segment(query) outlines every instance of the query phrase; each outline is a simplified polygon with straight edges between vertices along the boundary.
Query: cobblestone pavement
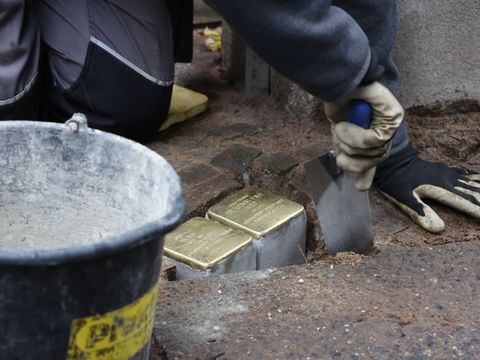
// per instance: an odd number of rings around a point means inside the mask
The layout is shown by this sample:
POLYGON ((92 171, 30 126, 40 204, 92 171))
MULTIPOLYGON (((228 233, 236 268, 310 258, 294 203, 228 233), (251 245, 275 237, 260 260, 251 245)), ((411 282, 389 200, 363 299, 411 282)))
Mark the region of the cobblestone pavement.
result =
MULTIPOLYGON (((192 282, 169 283, 161 287, 156 321, 154 354, 157 358, 238 359, 248 358, 263 359, 351 359, 360 358, 390 359, 395 358, 418 359, 480 358, 479 332, 480 248, 477 221, 437 205, 436 209, 447 224, 446 232, 436 235, 425 233, 378 194, 371 192, 373 224, 378 253, 371 257, 344 256, 335 260, 325 257, 303 170, 303 164, 328 149, 330 142, 328 126, 321 113, 311 113, 309 119, 291 112, 271 96, 250 101, 220 77, 219 54, 204 51, 198 33, 194 64, 178 66, 177 82, 210 96, 210 109, 202 115, 160 134, 148 146, 162 155, 173 165, 181 177, 188 205, 188 217, 203 216, 208 207, 244 185, 256 185, 299 202, 305 206, 309 219, 308 242, 310 265, 236 275, 192 282)), ((443 116, 410 115, 412 140, 423 157, 479 170, 480 113, 466 113, 443 116), (454 133, 446 134, 444 128, 453 129, 454 133)))

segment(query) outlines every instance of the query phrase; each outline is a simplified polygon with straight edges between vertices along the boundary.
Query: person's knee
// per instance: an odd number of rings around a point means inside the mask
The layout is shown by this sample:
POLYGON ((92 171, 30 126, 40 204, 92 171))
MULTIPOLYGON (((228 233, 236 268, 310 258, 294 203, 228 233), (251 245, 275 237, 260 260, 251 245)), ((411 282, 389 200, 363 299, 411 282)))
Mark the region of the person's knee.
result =
POLYGON ((69 89, 65 90, 58 87, 51 80, 48 95, 48 116, 54 120, 61 121, 75 112, 81 112, 87 115, 90 126, 132 138, 144 138, 156 132, 168 115, 173 81, 165 81, 154 78, 120 56, 116 55, 107 45, 98 42, 90 41, 85 64, 80 77, 69 89))
POLYGON ((69 12, 63 0, 42 0, 39 9, 49 14, 55 9, 53 16, 43 16, 41 21, 42 35, 51 48, 48 53, 51 79, 49 85, 47 115, 51 119, 61 121, 75 112, 84 112, 89 119, 90 126, 131 137, 139 137, 158 130, 168 113, 174 69, 171 27, 167 8, 163 1, 157 2, 95 2, 67 0, 69 12), (69 19, 75 13, 75 18, 69 19), (75 11, 71 11, 71 5, 75 11))

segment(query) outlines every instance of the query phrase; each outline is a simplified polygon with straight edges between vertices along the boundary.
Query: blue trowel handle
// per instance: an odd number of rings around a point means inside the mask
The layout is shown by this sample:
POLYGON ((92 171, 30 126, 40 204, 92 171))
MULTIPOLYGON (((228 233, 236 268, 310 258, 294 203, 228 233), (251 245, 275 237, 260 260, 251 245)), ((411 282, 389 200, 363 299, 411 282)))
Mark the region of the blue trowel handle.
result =
POLYGON ((367 102, 363 100, 353 100, 349 102, 348 117, 348 121, 356 125, 365 129, 370 128, 373 117, 373 110, 371 105, 367 102))

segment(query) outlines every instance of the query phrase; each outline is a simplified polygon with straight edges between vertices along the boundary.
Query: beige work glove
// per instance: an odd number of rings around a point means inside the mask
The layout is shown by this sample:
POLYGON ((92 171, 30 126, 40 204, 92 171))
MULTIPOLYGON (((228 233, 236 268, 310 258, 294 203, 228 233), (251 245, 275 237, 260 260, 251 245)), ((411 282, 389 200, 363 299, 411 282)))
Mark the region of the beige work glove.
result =
POLYGON ((334 146, 337 153, 337 166, 344 171, 356 174, 356 187, 360 190, 367 190, 371 187, 375 173, 375 167, 389 157, 390 142, 395 132, 402 122, 404 117, 404 110, 393 94, 384 86, 377 81, 369 85, 361 87, 350 94, 335 102, 325 102, 325 113, 331 125, 334 146), (371 104, 373 111, 373 118, 370 129, 364 129, 354 124, 347 122, 348 107, 350 100, 363 100, 371 104))

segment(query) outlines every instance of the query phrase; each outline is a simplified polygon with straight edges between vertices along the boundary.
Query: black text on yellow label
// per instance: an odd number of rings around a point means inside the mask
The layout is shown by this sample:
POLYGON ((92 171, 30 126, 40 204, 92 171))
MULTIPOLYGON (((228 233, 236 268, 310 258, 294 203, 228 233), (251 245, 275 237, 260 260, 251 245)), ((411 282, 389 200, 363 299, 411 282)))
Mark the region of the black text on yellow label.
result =
POLYGON ((154 318, 156 293, 157 287, 155 287, 135 302, 122 308, 103 315, 81 318, 73 320, 71 328, 67 360, 129 360, 136 354, 143 349, 150 339, 152 331, 154 318))

